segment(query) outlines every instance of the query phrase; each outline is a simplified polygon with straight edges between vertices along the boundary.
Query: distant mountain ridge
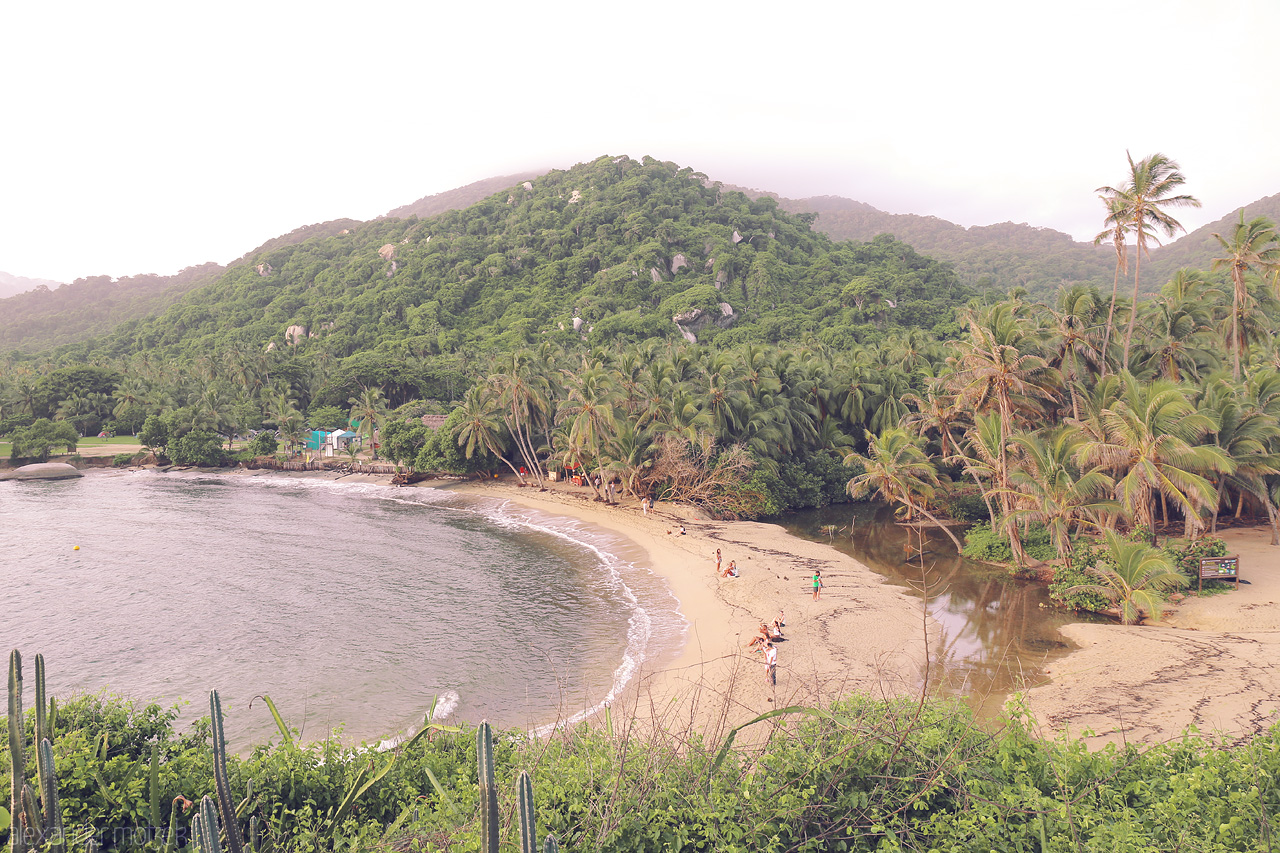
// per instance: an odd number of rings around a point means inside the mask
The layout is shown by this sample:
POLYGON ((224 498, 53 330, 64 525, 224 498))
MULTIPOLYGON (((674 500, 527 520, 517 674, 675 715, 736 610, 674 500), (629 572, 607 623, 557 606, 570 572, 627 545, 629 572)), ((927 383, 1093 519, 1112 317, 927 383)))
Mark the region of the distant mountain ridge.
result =
POLYGON ((0 299, 26 292, 42 287, 52 290, 61 286, 60 282, 49 280, 28 278, 14 275, 0 271, 0 299))

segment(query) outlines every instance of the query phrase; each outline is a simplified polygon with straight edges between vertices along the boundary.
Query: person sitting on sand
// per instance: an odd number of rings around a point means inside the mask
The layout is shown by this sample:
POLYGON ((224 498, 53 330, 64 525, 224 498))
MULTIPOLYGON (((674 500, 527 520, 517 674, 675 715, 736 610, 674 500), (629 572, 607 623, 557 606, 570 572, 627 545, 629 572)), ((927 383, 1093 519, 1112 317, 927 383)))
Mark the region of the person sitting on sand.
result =
POLYGON ((780 640, 784 639, 778 623, 776 620, 767 626, 770 641, 771 640, 780 640))
POLYGON ((747 648, 751 648, 758 647, 763 648, 763 645, 768 641, 767 637, 759 634, 756 634, 746 645, 747 648))
POLYGON ((731 560, 728 565, 721 574, 721 577, 730 577, 734 578, 738 577, 738 572, 735 561, 731 560))

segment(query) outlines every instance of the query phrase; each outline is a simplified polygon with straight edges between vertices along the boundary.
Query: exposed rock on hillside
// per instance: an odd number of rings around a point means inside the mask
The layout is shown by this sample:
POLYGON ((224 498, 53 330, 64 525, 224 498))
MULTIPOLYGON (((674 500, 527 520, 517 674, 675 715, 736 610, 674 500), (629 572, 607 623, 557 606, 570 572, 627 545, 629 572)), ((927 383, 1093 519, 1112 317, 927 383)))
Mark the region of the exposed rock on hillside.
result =
POLYGON ((724 329, 729 328, 735 321, 737 317, 729 303, 719 303, 720 315, 716 316, 697 308, 675 315, 673 320, 681 334, 689 343, 697 343, 697 335, 713 323, 718 327, 724 329))

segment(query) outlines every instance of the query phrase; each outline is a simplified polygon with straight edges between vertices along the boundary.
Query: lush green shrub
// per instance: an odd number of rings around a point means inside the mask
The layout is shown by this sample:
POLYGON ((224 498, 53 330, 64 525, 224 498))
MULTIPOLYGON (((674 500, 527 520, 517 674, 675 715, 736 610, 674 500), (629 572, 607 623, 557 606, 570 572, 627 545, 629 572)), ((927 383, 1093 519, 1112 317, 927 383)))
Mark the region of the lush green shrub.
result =
MULTIPOLYGON (((1013 559, 1011 546, 1008 539, 1000 533, 992 530, 990 523, 983 523, 972 526, 966 533, 963 555, 970 559, 999 563, 1011 563, 1013 559)), ((1031 524, 1021 541, 1028 558, 1043 561, 1048 561, 1056 558, 1057 554, 1047 529, 1042 524, 1031 524)))
POLYGON ((1096 592, 1067 592, 1073 587, 1098 583, 1097 577, 1086 570, 1090 567, 1103 563, 1116 567, 1103 548, 1087 542, 1077 544, 1073 550, 1066 565, 1057 568, 1049 585, 1050 599, 1066 609, 1102 612, 1114 606, 1110 600, 1096 592))
POLYGON ((126 467, 132 464, 137 454, 130 452, 124 452, 113 455, 112 464, 115 467, 126 467))
POLYGON ((274 455, 279 447, 279 443, 274 432, 265 430, 256 434, 248 444, 247 448, 253 457, 274 455))
POLYGON ((226 456, 221 444, 221 437, 207 430, 193 429, 173 442, 168 448, 167 455, 175 464, 205 467, 216 467, 224 464, 226 456))
MULTIPOLYGON (((644 739, 584 724, 537 739, 519 731, 495 735, 495 769, 501 806, 507 809, 520 770, 532 773, 539 835, 554 832, 564 850, 768 851, 840 849, 860 853, 889 849, 968 851, 1185 850, 1241 851, 1266 849, 1266 828, 1280 765, 1280 727, 1229 745, 1193 733, 1151 746, 1089 750, 1080 740, 1038 740, 1035 723, 1014 705, 1005 723, 993 730, 976 725, 968 711, 953 703, 882 700, 855 694, 822 708, 784 715, 754 727, 778 726, 773 738, 720 751, 721 739, 705 741, 695 732, 658 731, 644 739)), ((392 753, 347 746, 335 738, 303 745, 267 744, 228 761, 231 794, 244 822, 255 816, 280 853, 332 850, 479 850, 475 734, 440 730, 392 753), (385 768, 386 773, 359 796, 349 816, 336 826, 329 817, 350 791, 385 768)), ((209 720, 201 719, 184 734, 174 730, 175 711, 98 696, 73 700, 58 711, 53 745, 64 817, 79 850, 92 832, 120 853, 158 849, 130 830, 150 826, 149 763, 155 749, 161 824, 166 826, 178 795, 194 800, 213 792, 209 720)), ((11 780, 0 775, 0 795, 6 803, 11 780)), ((189 827, 190 815, 178 814, 177 826, 189 827)))
POLYGON ((1168 539, 1162 549, 1167 553, 1181 572, 1193 582, 1199 581, 1200 559, 1205 558, 1226 556, 1228 552, 1225 542, 1219 537, 1205 535, 1194 541, 1180 539, 1168 539))
POLYGON ((68 453, 74 452, 80 437, 73 425, 66 421, 52 421, 41 417, 28 426, 20 428, 12 434, 11 458, 17 460, 33 460, 46 463, 55 447, 65 447, 68 453))

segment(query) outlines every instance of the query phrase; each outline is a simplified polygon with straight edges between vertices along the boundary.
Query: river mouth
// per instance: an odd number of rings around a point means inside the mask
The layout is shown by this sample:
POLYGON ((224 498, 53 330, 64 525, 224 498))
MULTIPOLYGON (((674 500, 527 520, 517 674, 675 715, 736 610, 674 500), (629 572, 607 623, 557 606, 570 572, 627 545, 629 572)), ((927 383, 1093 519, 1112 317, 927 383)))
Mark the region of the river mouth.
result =
POLYGON ((919 685, 935 695, 962 698, 981 718, 992 718, 1001 712, 1010 695, 1047 680, 1046 669, 1075 648, 1058 630, 1067 624, 1095 619, 1055 608, 1043 583, 1012 578, 1004 569, 964 559, 957 555, 953 544, 939 531, 925 531, 924 568, 905 562, 917 547, 917 531, 896 524, 893 509, 883 504, 854 503, 795 513, 781 523, 792 535, 829 544, 924 600, 927 614, 940 628, 940 643, 931 646, 928 662, 919 674, 919 685))

